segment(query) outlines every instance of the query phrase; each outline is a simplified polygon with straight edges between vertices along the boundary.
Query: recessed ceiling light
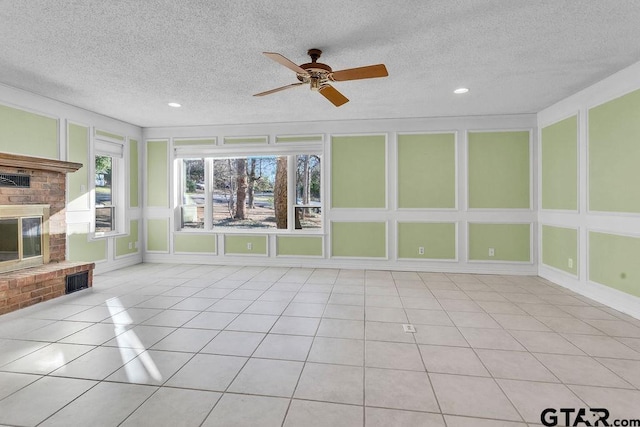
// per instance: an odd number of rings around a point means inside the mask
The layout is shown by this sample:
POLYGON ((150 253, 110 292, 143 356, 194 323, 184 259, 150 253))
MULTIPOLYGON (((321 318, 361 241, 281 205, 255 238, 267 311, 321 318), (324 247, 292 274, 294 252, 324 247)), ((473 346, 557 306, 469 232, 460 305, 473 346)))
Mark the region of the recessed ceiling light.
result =
POLYGON ((454 90, 454 93, 457 94, 463 94, 469 92, 469 89, 467 88, 462 87, 454 90))
POLYGON ((173 102, 169 102, 171 103, 168 103, 168 106, 172 107, 177 108, 181 107, 181 104, 173 102))

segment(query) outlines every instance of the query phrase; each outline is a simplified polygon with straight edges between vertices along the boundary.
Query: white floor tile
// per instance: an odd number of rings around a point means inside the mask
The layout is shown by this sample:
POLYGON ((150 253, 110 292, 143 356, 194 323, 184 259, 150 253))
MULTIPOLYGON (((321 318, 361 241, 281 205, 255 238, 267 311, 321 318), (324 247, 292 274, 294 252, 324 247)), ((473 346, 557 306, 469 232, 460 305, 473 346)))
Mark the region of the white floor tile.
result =
POLYGON ((246 358, 229 356, 198 354, 188 362, 172 377, 166 383, 167 386, 216 391, 225 391, 247 360, 246 358))
POLYGON ((82 345, 54 343, 40 349, 10 363, 3 366, 0 370, 5 371, 38 374, 45 375, 57 369, 96 347, 82 345))
POLYGON ((301 373, 304 363, 289 361, 251 358, 239 373, 228 389, 229 392, 264 395, 279 397, 291 397, 293 393, 301 373))
POLYGON ((293 399, 285 420, 284 427, 346 427, 359 426, 363 424, 363 407, 356 406, 299 400, 293 399))
POLYGON ((0 401, 0 423, 8 425, 33 426, 41 422, 94 386, 96 382, 84 380, 49 377, 44 377, 0 401))
POLYGON ((339 403, 343 403, 359 405, 363 405, 364 375, 363 367, 308 363, 305 366, 296 389, 294 398, 339 403))
POLYGON ((173 426, 177 427, 200 426, 221 396, 221 393, 213 392, 162 387, 155 393, 120 425, 124 427, 153 426, 173 426))
POLYGON ((435 412, 439 412, 438 404, 434 395, 429 378, 425 372, 416 372, 385 369, 366 368, 365 377, 365 405, 388 408, 435 412))
POLYGON ((137 385, 102 382, 72 402, 43 423, 42 425, 50 427, 55 426, 65 427, 108 426, 118 425, 126 418, 152 394, 156 391, 156 387, 137 385))
POLYGON ((261 427, 280 427, 282 423, 289 404, 289 399, 271 397, 230 394, 224 394, 218 403, 202 425, 204 427, 255 427, 257 422, 261 427))

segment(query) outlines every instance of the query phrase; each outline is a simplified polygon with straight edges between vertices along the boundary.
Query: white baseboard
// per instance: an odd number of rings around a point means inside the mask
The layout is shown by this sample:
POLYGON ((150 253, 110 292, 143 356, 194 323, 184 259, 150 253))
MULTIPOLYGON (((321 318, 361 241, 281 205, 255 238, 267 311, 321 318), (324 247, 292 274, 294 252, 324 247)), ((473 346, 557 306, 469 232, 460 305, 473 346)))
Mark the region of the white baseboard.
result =
POLYGON ((96 262, 95 265, 94 274, 99 274, 123 268, 142 263, 143 261, 142 254, 134 254, 134 255, 122 257, 108 262, 96 262))
POLYGON ((558 270, 541 265, 539 269, 539 276, 579 294, 638 319, 640 319, 640 298, 601 284, 584 280, 580 280, 574 276, 563 273, 558 270))
POLYGON ((407 261, 400 261, 368 259, 356 259, 352 260, 341 258, 330 259, 322 258, 267 257, 233 256, 225 255, 224 257, 212 255, 173 254, 145 253, 143 262, 150 263, 174 263, 189 264, 265 266, 299 268, 361 269, 374 270, 458 273, 487 274, 522 275, 537 276, 537 268, 534 264, 522 263, 500 263, 494 262, 486 263, 478 262, 468 263, 423 261, 425 262, 407 261))

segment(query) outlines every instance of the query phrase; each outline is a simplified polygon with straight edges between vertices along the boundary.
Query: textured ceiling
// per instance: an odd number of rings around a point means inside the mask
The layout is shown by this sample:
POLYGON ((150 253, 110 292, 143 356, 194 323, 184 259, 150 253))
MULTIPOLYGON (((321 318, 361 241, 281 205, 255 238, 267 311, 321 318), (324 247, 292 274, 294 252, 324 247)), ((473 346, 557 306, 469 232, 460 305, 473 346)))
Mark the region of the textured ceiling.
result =
POLYGON ((145 127, 190 125, 530 113, 536 112, 640 59, 640 3, 636 0, 597 1, 593 0, 415 0, 318 1, 233 0, 0 0, 0 82, 145 127), (305 86, 259 98, 250 95, 297 81, 293 72, 261 55, 263 51, 279 52, 298 64, 310 61, 305 52, 311 47, 324 50, 321 60, 337 70, 385 62, 389 78, 334 83, 351 101, 338 109, 305 86), (453 88, 466 85, 472 91, 464 96, 452 95, 453 88), (184 105, 180 110, 166 106, 171 100, 184 105))

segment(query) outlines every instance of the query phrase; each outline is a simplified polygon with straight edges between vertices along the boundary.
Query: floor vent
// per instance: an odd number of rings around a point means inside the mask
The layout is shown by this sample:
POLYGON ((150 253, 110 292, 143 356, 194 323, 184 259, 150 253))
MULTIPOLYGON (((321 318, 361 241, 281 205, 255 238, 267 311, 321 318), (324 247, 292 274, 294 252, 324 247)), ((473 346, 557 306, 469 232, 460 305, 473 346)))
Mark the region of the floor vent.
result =
POLYGON ((89 284, 89 271, 78 273, 66 276, 66 294, 72 293, 80 290, 88 288, 89 284))
POLYGON ((28 175, 14 174, 10 174, 0 173, 0 187, 30 188, 30 176, 28 175))

